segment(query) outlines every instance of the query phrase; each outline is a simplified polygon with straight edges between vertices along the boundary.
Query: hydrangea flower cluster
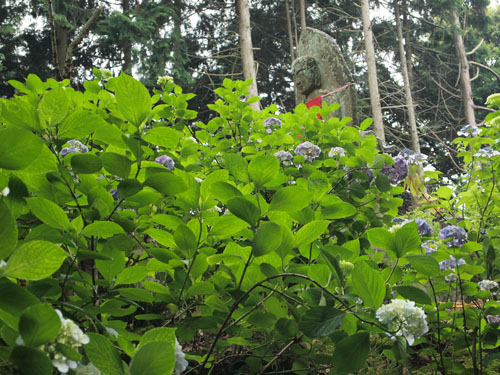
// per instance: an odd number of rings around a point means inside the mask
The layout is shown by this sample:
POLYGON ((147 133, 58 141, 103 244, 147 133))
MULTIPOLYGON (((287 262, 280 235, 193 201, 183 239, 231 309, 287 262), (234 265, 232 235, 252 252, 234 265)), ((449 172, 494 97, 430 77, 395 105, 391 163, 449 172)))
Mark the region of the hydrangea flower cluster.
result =
POLYGON ((473 155, 476 157, 482 157, 489 158, 494 157, 500 155, 500 152, 496 151, 489 147, 483 147, 485 148, 481 148, 478 152, 473 155))
POLYGON ((328 155, 330 158, 337 157, 341 157, 345 156, 345 149, 341 147, 332 147, 328 153, 328 155))
POLYGON ((321 151, 321 149, 317 146, 308 141, 305 142, 300 144, 299 144, 295 150, 295 154, 299 156, 304 156, 307 161, 311 162, 320 155, 321 151))
POLYGON ((291 160, 293 159, 293 155, 290 152, 281 150, 274 153, 274 157, 275 155, 283 165, 287 166, 291 165, 291 160))
POLYGON ((386 175, 389 177, 392 184, 396 184, 400 181, 404 179, 408 176, 409 168, 407 160, 402 156, 399 155, 394 158, 394 165, 388 166, 381 170, 381 173, 386 175))
POLYGON ((159 76, 157 80, 157 85, 160 86, 164 85, 168 83, 173 83, 173 77, 169 76, 159 76))
POLYGON ((458 276, 453 272, 445 276, 445 281, 448 282, 456 282, 458 280, 458 276))
MULTIPOLYGON (((483 281, 479 281, 478 284, 479 290, 485 290, 490 291, 496 289, 498 289, 498 285, 499 286, 497 282, 490 280, 481 280, 483 281)), ((496 294, 495 292, 494 294, 496 294)))
POLYGON ((422 247, 425 251, 428 256, 431 253, 436 251, 439 246, 438 242, 431 240, 425 242, 421 245, 422 247))
POLYGON ((111 188, 110 193, 115 201, 121 200, 120 199, 120 195, 118 189, 112 189, 111 188))
POLYGON ((175 361, 174 374, 177 375, 183 374, 181 373, 187 369, 188 363, 186 359, 185 360, 185 355, 182 351, 182 346, 181 346, 176 337, 175 346, 175 361))
POLYGON ((423 335, 428 332, 428 327, 425 312, 420 308, 415 306, 414 301, 407 301, 400 299, 395 299, 388 304, 381 306, 376 312, 376 317, 381 323, 386 324, 391 333, 387 333, 394 342, 397 336, 404 336, 407 340, 409 345, 413 345, 414 341, 423 335))
POLYGON ((274 117, 270 117, 264 120, 264 126, 266 127, 266 131, 269 135, 270 134, 273 132, 273 128, 277 128, 282 126, 281 121, 279 118, 274 117))
POLYGON ((175 165, 174 160, 170 157, 166 155, 161 155, 155 159, 155 162, 164 166, 168 169, 170 170, 174 169, 175 165))
POLYGON ((457 226, 452 225, 448 225, 442 229, 439 234, 439 238, 449 247, 462 247, 466 243, 467 239, 467 235, 466 231, 462 228, 457 226))
POLYGON ((403 150, 399 152, 398 156, 404 157, 408 162, 412 164, 416 164, 424 161, 427 160, 427 156, 423 154, 419 153, 417 153, 414 151, 410 149, 403 149, 403 150))
POLYGON ((354 264, 348 261, 342 260, 339 261, 339 266, 343 273, 347 275, 351 274, 354 268, 354 264))
POLYGON ((61 157, 63 157, 70 153, 86 153, 89 151, 88 147, 81 143, 80 141, 76 140, 70 140, 67 142, 70 146, 71 147, 66 147, 61 150, 60 153, 61 157))
POLYGON ((500 315, 488 315, 487 314, 486 319, 488 322, 489 323, 494 323, 499 324, 500 322, 500 315))
POLYGON ((8 196, 10 192, 10 191, 9 187, 6 187, 0 191, 0 195, 3 196, 8 196))
POLYGON ((457 265, 462 265, 466 264, 465 260, 461 258, 457 261, 455 257, 451 255, 450 254, 450 259, 449 259, 442 261, 439 263, 441 271, 448 270, 453 270, 455 269, 457 265))
POLYGON ((419 218, 417 218, 413 220, 405 220, 402 225, 404 226, 406 224, 410 222, 415 221, 417 225, 417 229, 419 236, 430 236, 433 234, 433 230, 431 226, 423 219, 419 218))
POLYGON ((482 130, 483 129, 479 129, 478 127, 471 124, 465 126, 457 132, 458 137, 459 136, 466 137, 476 137, 481 134, 482 130))

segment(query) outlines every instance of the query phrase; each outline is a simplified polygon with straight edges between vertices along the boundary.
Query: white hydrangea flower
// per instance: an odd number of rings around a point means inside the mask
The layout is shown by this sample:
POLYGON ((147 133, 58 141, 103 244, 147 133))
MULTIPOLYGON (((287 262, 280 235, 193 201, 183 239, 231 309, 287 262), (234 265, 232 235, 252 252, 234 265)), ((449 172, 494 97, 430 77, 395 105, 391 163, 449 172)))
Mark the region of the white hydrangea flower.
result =
POLYGON ((7 187, 6 187, 0 191, 0 195, 4 196, 8 196, 10 192, 10 189, 7 187))
POLYGON ((182 351, 182 346, 181 346, 176 337, 175 346, 175 361, 174 374, 176 375, 180 375, 185 371, 188 366, 188 363, 186 359, 185 360, 185 355, 182 351))
POLYGON ((498 284, 497 282, 490 280, 483 280, 478 283, 479 290, 485 290, 490 291, 494 289, 497 289, 499 285, 498 284))
POLYGON ((332 147, 328 153, 328 156, 331 158, 337 156, 341 157, 344 156, 345 156, 345 149, 341 147, 332 147))
POLYGON ((409 345, 413 345, 414 341, 426 333, 428 329, 425 312, 420 308, 415 306, 414 301, 407 301, 400 299, 391 300, 391 303, 381 306, 376 312, 376 317, 381 323, 386 324, 391 333, 386 333, 392 338, 390 339, 395 340, 396 336, 404 336, 407 340, 409 345))

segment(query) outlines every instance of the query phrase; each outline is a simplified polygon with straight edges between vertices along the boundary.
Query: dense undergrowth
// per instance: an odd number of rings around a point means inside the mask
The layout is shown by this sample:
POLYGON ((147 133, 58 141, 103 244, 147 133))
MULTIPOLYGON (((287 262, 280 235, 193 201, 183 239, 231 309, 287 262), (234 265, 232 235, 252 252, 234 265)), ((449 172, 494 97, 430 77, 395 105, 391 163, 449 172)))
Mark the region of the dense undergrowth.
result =
MULTIPOLYGON (((378 152, 376 137, 365 132, 372 120, 354 126, 329 115, 337 106, 308 109, 302 104, 292 113, 278 114, 275 105, 256 112, 248 105, 258 98, 246 99, 248 82, 227 81, 216 92, 221 99, 209 106, 215 115, 207 124, 196 121, 197 113, 187 107, 192 94, 186 94, 168 78, 161 79, 152 97, 139 82, 124 74, 114 78, 96 73, 96 80, 86 82, 82 93, 67 87, 69 82, 43 81, 31 74, 24 83, 11 81, 19 95, 0 101, 0 373, 48 374, 56 373, 130 375, 163 374, 341 374, 392 369, 447 374, 496 374, 499 342, 500 305, 496 301, 500 245, 498 171, 499 111, 489 115, 483 127, 465 127, 455 141, 463 161, 463 172, 454 186, 439 186, 439 172, 418 173, 425 158, 406 149, 393 156, 378 152), (400 217, 398 213, 404 190, 411 191, 419 208, 400 217)), ((500 106, 500 95, 492 95, 488 104, 500 106)))

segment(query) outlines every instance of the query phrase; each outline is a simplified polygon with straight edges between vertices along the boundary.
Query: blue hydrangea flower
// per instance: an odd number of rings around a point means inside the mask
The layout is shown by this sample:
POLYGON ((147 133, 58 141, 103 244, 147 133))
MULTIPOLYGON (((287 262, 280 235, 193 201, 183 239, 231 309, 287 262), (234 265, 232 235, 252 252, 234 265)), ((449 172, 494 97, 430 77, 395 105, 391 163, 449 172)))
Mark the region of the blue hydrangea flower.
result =
POLYGON ((418 228, 418 234, 421 236, 430 236, 433 234, 433 230, 431 226, 423 219, 418 218, 414 220, 417 224, 418 228))
POLYGON ((466 231, 462 228, 457 226, 452 225, 448 225, 442 229, 439 234, 439 238, 449 247, 462 247, 466 243, 467 239, 467 235, 466 231))
POLYGON ((115 201, 120 200, 120 195, 118 189, 112 189, 111 188, 110 193, 115 201))
POLYGON ((273 128, 277 128, 282 126, 281 121, 279 118, 274 117, 270 117, 264 120, 264 125, 266 128, 266 132, 269 134, 271 134, 273 130, 273 128))
POLYGON ((166 155, 161 155, 155 159, 155 162, 164 166, 168 169, 170 170, 174 169, 175 164, 172 158, 166 155))
POLYGON ((416 153, 415 151, 406 148, 399 152, 398 156, 405 158, 408 162, 412 164, 416 164, 424 161, 428 158, 427 157, 426 155, 420 153, 416 153))
POLYGON ((68 143, 71 147, 66 147, 61 150, 60 153, 61 157, 63 157, 70 153, 86 153, 89 151, 88 147, 81 143, 80 141, 76 140, 69 140, 68 143))
POLYGON ((457 134, 458 136, 467 137, 476 137, 481 134, 482 130, 483 129, 479 129, 478 127, 471 124, 468 124, 458 131, 457 134))
POLYGON ((299 156, 304 156, 307 161, 311 162, 320 155, 321 151, 321 149, 317 146, 308 141, 305 142, 300 144, 299 144, 295 150, 295 154, 299 156))
POLYGON ((428 256, 431 253, 436 251, 439 246, 438 242, 431 240, 425 242, 421 245, 422 247, 425 251, 428 256))
POLYGON ((440 262, 439 264, 440 266, 441 271, 448 270, 448 269, 453 270, 454 270, 457 265, 461 265, 466 264, 465 260, 461 258, 457 261, 455 257, 451 255, 450 254, 450 258, 440 262))
POLYGON ((489 158, 494 157, 500 155, 500 152, 496 151, 489 147, 483 147, 485 148, 481 148, 478 152, 473 155, 476 157, 484 157, 489 158))
POLYGON ((394 165, 388 166, 381 170, 381 173, 386 175, 389 177, 392 184, 396 184, 406 178, 408 175, 409 168, 407 160, 402 156, 399 155, 394 158, 394 165))
POLYGON ((293 155, 290 152, 281 150, 274 153, 274 157, 275 155, 283 165, 287 166, 291 165, 291 160, 293 159, 293 155))

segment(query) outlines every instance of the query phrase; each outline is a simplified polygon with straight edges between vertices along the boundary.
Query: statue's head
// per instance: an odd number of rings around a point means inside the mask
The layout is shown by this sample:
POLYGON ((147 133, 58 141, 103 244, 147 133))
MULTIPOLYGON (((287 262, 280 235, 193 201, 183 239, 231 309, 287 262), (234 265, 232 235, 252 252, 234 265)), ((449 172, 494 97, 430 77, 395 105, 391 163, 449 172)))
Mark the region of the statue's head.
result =
POLYGON ((310 56, 301 56, 294 61, 292 65, 292 70, 296 87, 299 93, 305 96, 309 95, 313 91, 321 86, 321 73, 320 68, 318 62, 314 57, 310 56))

